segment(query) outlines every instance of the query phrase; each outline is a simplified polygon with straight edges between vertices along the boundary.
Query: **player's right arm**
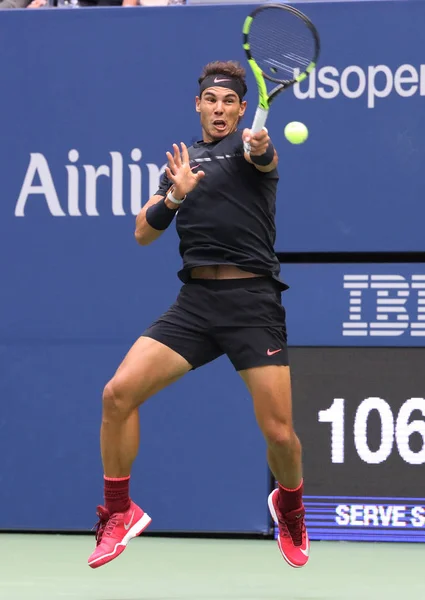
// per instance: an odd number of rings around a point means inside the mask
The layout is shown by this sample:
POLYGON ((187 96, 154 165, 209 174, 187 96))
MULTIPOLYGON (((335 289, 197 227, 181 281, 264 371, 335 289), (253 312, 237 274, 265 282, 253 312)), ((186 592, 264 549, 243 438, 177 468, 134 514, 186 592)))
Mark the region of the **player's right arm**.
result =
POLYGON ((151 197, 136 218, 135 236, 138 243, 145 246, 156 240, 171 223, 180 205, 184 200, 187 194, 194 189, 205 174, 201 170, 194 174, 189 165, 189 154, 186 145, 182 143, 182 150, 175 144, 173 144, 174 156, 170 152, 166 152, 169 163, 161 179, 159 188, 155 195, 151 197), (170 200, 169 191, 174 200, 170 200))
POLYGON ((171 185, 170 183, 165 194, 157 193, 151 197, 138 214, 136 218, 135 239, 140 245, 144 246, 148 245, 160 237, 162 233, 164 233, 165 229, 156 229, 149 224, 146 219, 146 213, 149 208, 159 202, 164 202, 168 209, 177 212, 178 206, 173 204, 166 197, 166 193, 171 185))

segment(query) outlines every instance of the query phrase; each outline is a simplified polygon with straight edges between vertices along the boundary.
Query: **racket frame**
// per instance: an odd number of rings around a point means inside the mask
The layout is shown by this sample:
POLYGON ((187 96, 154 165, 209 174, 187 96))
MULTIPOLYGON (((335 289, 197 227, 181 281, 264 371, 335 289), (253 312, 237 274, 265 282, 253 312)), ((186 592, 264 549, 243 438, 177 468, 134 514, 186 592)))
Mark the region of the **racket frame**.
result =
POLYGON ((320 53, 320 37, 314 25, 306 15, 294 7, 284 4, 271 4, 267 3, 256 8, 246 17, 243 27, 243 47, 245 51, 247 59, 256 80, 259 95, 258 104, 251 129, 254 134, 264 129, 271 103, 282 91, 306 79, 316 66, 317 61, 320 53), (303 21, 310 31, 315 43, 315 55, 305 70, 292 80, 283 80, 272 77, 263 71, 256 62, 251 53, 249 41, 249 33, 253 20, 258 13, 271 8, 277 8, 282 10, 286 10, 303 21), (267 91, 266 80, 279 84, 269 92, 267 91))

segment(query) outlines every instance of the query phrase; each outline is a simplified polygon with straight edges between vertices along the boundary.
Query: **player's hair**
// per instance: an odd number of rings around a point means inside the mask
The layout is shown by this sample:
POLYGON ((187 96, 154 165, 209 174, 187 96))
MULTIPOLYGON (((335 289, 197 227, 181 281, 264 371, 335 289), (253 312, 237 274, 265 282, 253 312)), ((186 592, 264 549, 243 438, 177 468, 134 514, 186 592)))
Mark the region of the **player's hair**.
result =
POLYGON ((247 91, 247 87, 245 79, 246 77, 246 72, 244 67, 237 61, 214 61, 205 65, 198 80, 199 86, 205 78, 211 75, 222 75, 231 77, 237 79, 241 82, 243 89, 243 95, 245 95, 247 91))

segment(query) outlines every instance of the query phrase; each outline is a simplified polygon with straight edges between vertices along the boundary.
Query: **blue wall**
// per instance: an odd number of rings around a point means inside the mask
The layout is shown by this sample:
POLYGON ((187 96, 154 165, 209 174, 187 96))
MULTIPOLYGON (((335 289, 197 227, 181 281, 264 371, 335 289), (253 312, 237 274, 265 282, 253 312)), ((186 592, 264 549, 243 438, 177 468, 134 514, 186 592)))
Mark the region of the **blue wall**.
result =
MULTIPOLYGON (((143 199, 149 197, 147 163, 163 165, 166 151, 175 140, 190 140, 199 135, 198 117, 193 108, 197 76, 205 63, 218 57, 244 59, 240 37, 241 22, 251 6, 170 7, 165 9, 4 11, 0 21, 3 64, 10 66, 2 74, 3 95, 0 101, 3 116, 1 156, 1 175, 9 206, 2 206, 11 219, 28 165, 30 153, 42 153, 47 160, 60 198, 61 210, 68 215, 65 168, 71 148, 79 151, 78 167, 82 177, 84 164, 97 166, 111 163, 110 151, 121 152, 124 163, 124 213, 130 210, 128 195, 130 151, 134 148, 142 149, 143 199), (220 42, 205 41, 205 31, 220 32, 220 42)), ((282 159, 282 179, 280 191, 278 251, 422 250, 425 182, 420 172, 425 149, 425 62, 422 66, 422 33, 425 11, 423 2, 359 2, 301 4, 320 30, 323 49, 317 73, 308 81, 278 99, 270 115, 270 129, 282 159), (283 128, 291 120, 303 120, 311 130, 309 142, 297 148, 284 141, 283 128), (304 98, 308 85, 313 98, 304 98), (397 29, 397 44, 392 36, 397 29)), ((99 182, 98 212, 104 219, 112 214, 110 183, 103 176, 99 182)), ((45 201, 33 196, 24 208, 27 216, 52 219, 45 201)), ((257 94, 251 73, 247 123, 251 122, 257 94)), ((80 211, 85 215, 84 194, 81 188, 80 211)), ((72 223, 73 230, 83 225, 72 223)))
MULTIPOLYGON (((150 248, 139 248, 133 239, 134 215, 155 189, 166 151, 174 141, 191 141, 200 135, 194 105, 197 77, 204 63, 219 58, 243 59, 240 31, 248 6, 193 7, 186 8, 5 11, 0 14, 0 54, 2 61, 0 164, 0 387, 3 409, 0 421, 0 478, 7 510, 2 512, 0 528, 87 529, 92 525, 95 506, 102 498, 102 475, 98 447, 101 391, 132 342, 173 300, 180 289, 176 274, 180 264, 175 231, 170 230, 150 248), (220 42, 206 41, 205 31, 220 32, 220 42), (95 186, 94 171, 102 166, 95 186)), ((269 127, 281 157, 277 251, 313 251, 424 250, 425 181, 420 171, 425 152, 425 65, 421 65, 425 8, 424 3, 384 2, 338 3, 303 5, 321 32, 323 52, 316 77, 310 80, 312 98, 300 99, 307 87, 285 93, 272 108, 269 127), (292 120, 304 121, 311 131, 308 143, 293 148, 283 139, 283 125, 292 120), (365 91, 357 98, 346 97, 354 90, 364 79, 365 91), (322 89, 326 67, 336 82, 322 89), (388 86, 389 96, 375 98, 372 87, 381 90, 388 86), (409 70, 411 83, 400 83, 409 70)), ((249 396, 225 358, 174 385, 142 408, 143 441, 133 480, 133 495, 154 518, 152 530, 267 531, 266 499, 268 483, 264 444, 256 427, 249 396)), ((411 333, 420 330, 419 291, 425 264, 400 265, 285 265, 282 273, 292 288, 285 296, 291 345, 423 345, 423 337, 411 333), (409 287, 389 288, 391 295, 407 289, 405 320, 389 314, 398 336, 371 336, 378 306, 374 275, 400 275, 409 287), (344 322, 350 322, 350 290, 344 275, 365 275, 361 321, 366 324, 367 336, 344 335, 344 322)), ((251 122, 257 98, 251 74, 247 125, 251 122)))

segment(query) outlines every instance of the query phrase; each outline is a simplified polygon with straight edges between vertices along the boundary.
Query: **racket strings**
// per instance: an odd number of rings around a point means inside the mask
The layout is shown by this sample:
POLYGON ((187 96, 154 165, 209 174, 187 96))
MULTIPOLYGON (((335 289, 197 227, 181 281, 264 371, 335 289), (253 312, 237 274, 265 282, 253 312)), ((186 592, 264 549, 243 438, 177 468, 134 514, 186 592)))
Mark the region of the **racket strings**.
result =
POLYGON ((254 59, 265 75, 283 81, 292 81, 300 72, 304 72, 314 57, 316 52, 315 41, 312 33, 304 21, 286 10, 269 8, 257 14, 252 23, 249 34, 250 51, 254 59))

